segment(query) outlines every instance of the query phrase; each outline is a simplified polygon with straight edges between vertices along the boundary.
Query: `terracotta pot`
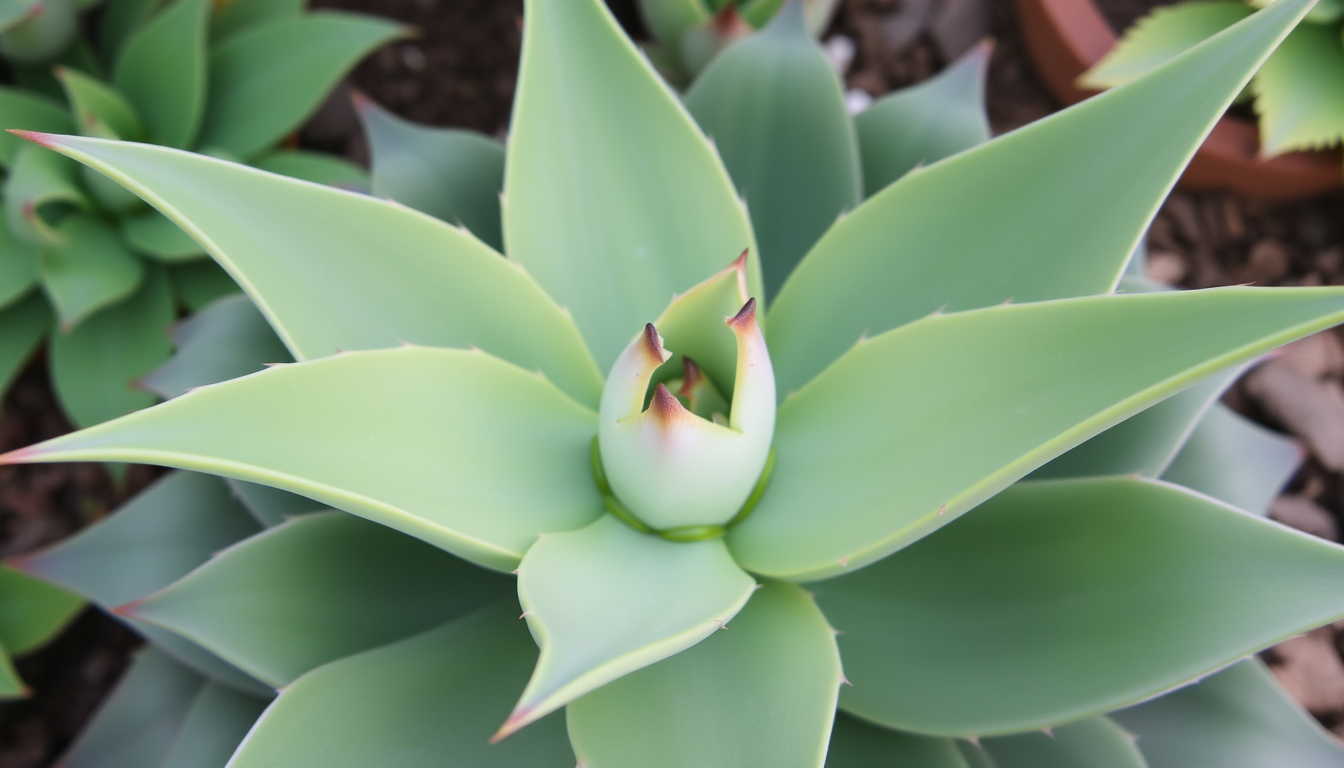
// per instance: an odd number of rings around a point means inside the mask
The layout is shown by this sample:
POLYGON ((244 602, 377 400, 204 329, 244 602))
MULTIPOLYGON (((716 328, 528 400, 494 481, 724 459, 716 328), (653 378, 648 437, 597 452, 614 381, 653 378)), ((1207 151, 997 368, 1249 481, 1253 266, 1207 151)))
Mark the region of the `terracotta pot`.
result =
MULTIPOLYGON (((1180 186, 1188 190, 1227 189, 1253 196, 1278 200, 1303 198, 1340 188, 1343 182, 1340 151, 1293 152, 1266 159, 1258 156, 1259 143, 1257 127, 1248 120, 1226 115, 1222 116, 1181 177, 1180 186)), ((1079 88, 1075 80, 1098 61, 1114 46, 1118 37, 1092 0, 1015 0, 1021 24, 1033 62, 1053 95, 1068 106, 1098 92, 1079 88)))

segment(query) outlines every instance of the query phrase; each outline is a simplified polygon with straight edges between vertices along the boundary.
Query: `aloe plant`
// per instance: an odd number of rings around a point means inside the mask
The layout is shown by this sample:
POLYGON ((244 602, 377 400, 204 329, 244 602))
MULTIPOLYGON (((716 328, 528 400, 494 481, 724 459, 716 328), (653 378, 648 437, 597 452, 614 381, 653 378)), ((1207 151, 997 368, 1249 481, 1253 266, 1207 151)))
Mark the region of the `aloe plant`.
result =
POLYGON ((645 49, 666 75, 676 82, 686 81, 697 74, 723 50, 768 24, 781 8, 791 3, 800 5, 807 27, 813 36, 820 36, 828 25, 837 6, 836 0, 637 0, 642 21, 654 40, 645 49))
MULTIPOLYGON (((199 150, 282 173, 329 183, 361 185, 362 172, 342 159, 276 146, 314 111, 337 81, 369 50, 403 33, 399 27, 383 20, 331 12, 305 13, 303 1, 109 0, 102 9, 97 36, 86 38, 77 31, 76 12, 93 3, 70 0, 16 0, 0 9, 0 54, 7 56, 18 85, 0 87, 0 125, 9 128, 62 131, 199 150)), ((74 424, 88 426, 151 404, 154 396, 133 386, 134 381, 160 365, 172 351, 165 331, 181 307, 191 311, 237 287, 179 227, 99 173, 6 135, 0 142, 5 220, 0 225, 0 322, 7 330, 0 348, 0 394, 43 338, 48 341, 51 376, 61 405, 74 424)))
MULTIPOLYGON (((1298 459, 1295 449, 1213 403, 1240 368, 1277 345, 1344 320, 1344 288, 1159 290, 1125 271, 1156 208, 1223 109, 1312 4, 1287 0, 1246 19, 1142 78, 1024 129, 875 185, 863 179, 883 131, 858 139, 832 80, 755 103, 691 91, 685 109, 596 0, 530 0, 499 222, 505 257, 472 232, 409 207, 165 147, 31 132, 26 137, 114 178, 191 232, 250 296, 220 301, 180 332, 183 355, 152 378, 170 402, 1 457, 0 462, 137 461, 179 468, 105 523, 11 565, 73 589, 139 626, 154 641, 65 760, 65 765, 472 765, 639 766, 1100 765, 1339 765, 1344 755, 1246 656, 1282 638, 1344 616, 1344 550, 1230 506, 1264 507, 1298 459), (757 151, 815 170, 801 182, 758 184, 751 165, 722 161, 691 116, 755 134, 757 151), (855 208, 815 235, 781 213, 810 191, 852 193, 855 208), (798 109, 795 98, 823 113, 809 142, 785 119, 743 123, 730 112, 798 109), (787 268, 779 229, 815 240, 775 293, 763 285, 787 268), (280 365, 218 383, 265 361, 280 365)), ((500 148, 387 120, 375 135, 374 183, 485 230, 500 148), (445 152, 432 162, 382 164, 391 148, 445 152), (433 180, 439 167, 474 167, 479 173, 433 180)), ((744 90, 773 74, 750 56, 720 56, 701 81, 744 90)))
MULTIPOLYGON (((1258 114, 1262 154, 1271 157, 1288 151, 1322 149, 1344 142, 1344 4, 1338 0, 1321 0, 1302 23, 1263 65, 1250 84, 1248 93, 1258 114)), ((1158 7, 1127 30, 1115 48, 1079 80, 1086 87, 1107 88, 1132 80, 1212 35, 1250 15, 1256 6, 1265 6, 1269 0, 1247 0, 1243 2, 1190 2, 1158 7)))

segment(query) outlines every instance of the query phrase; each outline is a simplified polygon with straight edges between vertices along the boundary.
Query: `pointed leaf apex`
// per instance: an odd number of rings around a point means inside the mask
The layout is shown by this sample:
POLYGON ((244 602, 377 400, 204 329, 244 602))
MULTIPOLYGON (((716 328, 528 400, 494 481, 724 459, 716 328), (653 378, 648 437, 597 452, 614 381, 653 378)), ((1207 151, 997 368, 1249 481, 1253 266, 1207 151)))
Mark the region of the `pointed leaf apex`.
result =
POLYGON ((725 319, 725 323, 736 333, 740 335, 755 328, 756 324, 756 302, 754 297, 748 299, 744 305, 736 315, 725 319))
POLYGON ((695 388, 703 382, 705 378, 703 372, 690 356, 683 356, 683 366, 684 366, 682 383, 677 394, 682 397, 690 397, 693 393, 695 388))
POLYGON ((7 132, 45 147, 54 148, 57 144, 56 138, 60 135, 20 129, 7 129, 7 132))
POLYGON ((647 323, 641 338, 640 348, 646 355, 651 366, 655 368, 661 365, 669 359, 672 353, 668 352, 663 346, 663 340, 653 323, 647 323))
POLYGON ((529 706, 516 709, 505 722, 489 740, 489 744, 496 744, 532 722, 535 718, 534 714, 535 708, 529 706))
POLYGON ((647 412, 649 419, 663 428, 668 428, 686 418, 698 418, 685 409, 677 398, 671 394, 664 384, 659 383, 656 388, 647 412))
POLYGON ((149 598, 141 598, 113 608, 109 611, 115 615, 124 617, 135 618, 137 615, 138 608, 149 598))

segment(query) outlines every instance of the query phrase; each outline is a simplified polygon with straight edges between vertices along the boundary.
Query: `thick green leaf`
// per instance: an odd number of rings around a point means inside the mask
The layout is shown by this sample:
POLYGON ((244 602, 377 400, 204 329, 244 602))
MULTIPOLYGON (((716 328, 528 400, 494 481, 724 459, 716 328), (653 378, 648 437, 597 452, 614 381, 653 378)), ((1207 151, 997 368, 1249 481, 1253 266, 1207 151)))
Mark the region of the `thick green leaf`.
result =
POLYGON ((1224 390, 1244 371, 1244 366, 1236 366, 1209 376, 1183 391, 1168 398, 1103 432, 1038 468, 1028 477, 1038 479, 1105 475, 1137 474, 1147 477, 1159 477, 1166 470, 1198 424, 1224 390))
POLYGON ((151 210, 138 215, 122 218, 120 222, 122 234, 128 244, 138 252, 168 264, 195 260, 205 256, 205 251, 175 223, 157 211, 151 210))
POLYGON ((574 323, 532 279, 469 234, 408 208, 373 198, 272 175, 214 159, 151 146, 69 137, 38 138, 117 179, 160 209, 201 243, 244 287, 298 359, 323 357, 342 349, 389 347, 404 343, 457 347, 475 346, 528 368, 538 368, 572 396, 595 407, 601 391, 601 376, 574 323))
POLYGON ((727 632, 717 632, 697 646, 617 680, 571 703, 567 710, 569 730, 576 753, 589 768, 679 768, 686 765, 701 768, 820 768, 824 762, 842 673, 832 630, 809 596, 795 585, 774 582, 766 584, 732 621, 727 632))
POLYGON ((157 143, 180 148, 192 147, 202 126, 207 86, 206 57, 206 32, 210 0, 172 0, 129 37, 116 60, 113 83, 138 109, 144 120, 150 138, 157 143))
POLYGON ((947 523, 1042 464, 1105 429, 1214 372, 1251 359, 1279 345, 1344 320, 1344 290, 1225 288, 1137 295, 1112 295, 998 307, 930 317, 860 343, 779 409, 774 440, 778 458, 771 483, 753 514, 729 534, 730 547, 744 568, 769 576, 794 579, 826 578, 875 561, 947 523))
POLYGON ((307 0, 225 0, 215 3, 210 26, 211 41, 217 41, 251 28, 283 19, 298 17, 303 13, 307 0))
POLYGON ((576 764, 565 734, 563 717, 557 713, 493 746, 486 739, 508 712, 513 694, 525 681, 538 654, 512 600, 505 600, 422 635, 320 667, 287 687, 245 740, 232 764, 232 768, 360 768, 387 763, 402 768, 439 768, 447 762, 477 768, 571 768, 576 764))
POLYGON ((462 225, 496 250, 503 251, 500 215, 500 195, 504 182, 505 150, 500 142, 473 131, 421 126, 399 118, 367 98, 358 97, 355 104, 368 141, 371 158, 373 194, 392 199, 447 222, 462 225))
POLYGON ((1339 26, 1305 23, 1294 30, 1263 66, 1252 83, 1252 89, 1256 95, 1255 107, 1260 116, 1261 153, 1270 156, 1293 150, 1322 149, 1344 140, 1344 51, 1339 26))
POLYGON ((0 130, 0 166, 11 167, 19 148, 28 145, 22 139, 5 131, 15 129, 63 133, 71 131, 74 127, 69 110, 57 101, 19 88, 0 87, 0 130))
POLYGON ((109 516, 49 548, 11 560, 20 570, 61 586, 108 609, 142 598, 171 584, 205 562, 218 551, 256 533, 260 527, 233 498, 221 479, 190 472, 174 472, 163 478, 109 516))
POLYGON ((369 51, 407 33, 403 27, 383 19, 327 11, 282 18, 247 29, 229 37, 211 51, 209 62, 210 81, 205 120, 198 146, 242 158, 249 158, 272 146, 294 129, 319 106, 331 88, 369 51))
POLYGON ((1258 659, 1247 659, 1202 681, 1143 704, 1111 714, 1112 718, 1139 736, 1138 744, 1151 768, 1265 768, 1269 766, 1291 766, 1295 768, 1337 768, 1344 763, 1344 748, 1278 686, 1272 675, 1258 659))
POLYGON ((11 461, 111 460, 161 464, 205 471, 279 487, 396 528, 491 569, 512 570, 540 533, 577 529, 601 514, 602 501, 590 471, 590 442, 597 429, 596 415, 572 401, 542 378, 480 352, 418 348, 348 353, 313 362, 289 365, 197 390, 123 420, 8 455, 11 461))
POLYGON ((0 398, 8 389, 10 384, 33 353, 54 321, 45 299, 39 292, 33 292, 23 299, 0 310, 0 326, 6 330, 0 337, 0 398))
POLYGON ((85 605, 79 596, 27 575, 9 566, 0 566, 0 646, 10 653, 21 655, 36 649, 46 643, 62 630, 85 605))
POLYGON ((984 740, 982 746, 994 761, 996 768, 1149 768, 1130 735, 1107 717, 1095 717, 1053 728, 1050 734, 1040 731, 984 740))
POLYGON ((1145 75, 1207 39, 1249 16, 1253 11, 1245 2, 1188 2, 1154 8, 1150 14, 1141 18, 1127 30, 1117 44, 1094 66, 1078 79, 1082 87, 1102 89, 1120 85, 1145 75))
POLYGON ((281 687, 322 664, 419 633, 466 613, 513 590, 512 580, 473 566, 416 539, 342 512, 330 511, 292 519, 225 550, 173 585, 118 611, 170 629, 198 643, 266 683, 281 687))
POLYGON ((68 332, 95 312, 124 300, 137 290, 146 275, 143 262, 126 248, 115 229, 101 218, 75 213, 64 218, 54 230, 59 237, 59 244, 48 246, 41 255, 40 272, 42 286, 56 311, 62 332, 68 332))
POLYGON ((267 706, 268 699, 248 695, 214 683, 207 683, 193 701, 174 742, 159 768, 223 768, 243 738, 267 706))
POLYGON ((285 149, 273 151, 256 160, 255 167, 270 172, 320 184, 328 185, 359 192, 368 192, 370 188, 368 174, 358 166, 343 158, 318 152, 285 149))
POLYGON ((1237 414, 1221 404, 1214 404, 1196 427, 1162 476, 1165 480, 1185 486, 1257 515, 1265 515, 1274 500, 1304 459, 1303 450, 1291 439, 1267 429, 1237 414))
POLYGON ((272 698, 275 692, 274 688, 254 678, 193 641, 157 625, 128 616, 120 616, 122 620, 158 650, 164 652, 179 663, 213 681, 253 696, 272 698))
POLYGON ((860 720, 841 711, 837 712, 825 764, 826 768, 949 768, 975 768, 974 764, 968 763, 956 741, 948 738, 920 735, 888 729, 860 720))
POLYGON ((702 0, 637 0, 643 22, 654 38, 670 51, 679 53, 682 36, 688 31, 706 22, 712 16, 712 9, 702 0))
POLYGON ((212 260, 201 260, 188 263, 169 266, 168 271, 174 292, 180 302, 190 312, 198 311, 214 301, 242 290, 228 273, 212 260))
POLYGON ((545 536, 528 550, 518 571, 518 593, 530 629, 542 651, 537 666, 512 715, 498 733, 503 736, 622 676, 694 646, 724 626, 744 606, 757 585, 753 579, 734 564, 721 539, 679 544, 636 531, 608 514, 584 529, 545 536))
MULTIPOLYGON (((557 301, 571 309, 602 370, 610 366, 635 332, 665 307, 670 297, 708 278, 748 247, 755 251, 750 223, 718 158, 675 96, 621 30, 600 0, 527 0, 522 60, 508 149, 503 214, 504 236, 509 257, 526 267, 557 301)), ((752 259, 748 282, 753 296, 761 296, 759 261, 752 259)))
POLYGON ((7 31, 17 24, 29 17, 38 0, 0 0, 0 33, 7 31))
POLYGON ((1344 615, 1339 585, 1344 577, 1344 548, 1261 519, 1168 484, 1131 477, 1019 483, 956 524, 861 572, 814 585, 818 602, 835 627, 850 686, 841 691, 841 706, 867 719, 918 732, 962 736, 1009 733, 1067 722, 1140 701, 1217 669, 1253 651, 1344 615))
POLYGON ((916 167, 933 163, 988 141, 991 135, 985 104, 985 82, 992 44, 983 42, 935 76, 923 82, 884 96, 854 118, 862 164, 862 175, 866 196, 872 196, 916 167))
POLYGON ((307 498, 271 487, 248 482, 230 479, 226 482, 237 499, 253 516, 258 522, 267 527, 279 525, 290 518, 324 509, 318 503, 307 498))
POLYGON ((6 222, 0 220, 0 309, 11 305, 29 291, 38 281, 40 248, 16 237, 10 232, 6 222))
POLYGON ((798 262, 843 211, 854 208, 862 198, 863 187, 854 125, 847 114, 842 86, 825 55, 804 26, 802 5, 792 2, 763 31, 728 49, 699 74, 686 96, 686 105, 703 130, 712 137, 725 165, 747 205, 758 241, 767 295, 774 295, 798 262))
POLYGON ((171 353, 168 331, 175 314, 166 278, 160 269, 149 266, 139 289, 128 299, 98 312, 70 332, 54 332, 49 343, 49 361, 54 385, 63 409, 77 427, 87 427, 150 405, 157 399, 152 394, 133 388, 134 382, 166 361, 171 353))
POLYGON ((149 648, 139 652, 132 665, 60 761, 62 768, 143 768, 160 765, 169 752, 182 729, 189 708, 205 686, 203 679, 155 649, 149 648))
POLYGON ((170 360, 141 380, 141 385, 165 399, 177 397, 194 388, 232 379, 262 370, 267 364, 292 362, 292 358, 261 315, 245 295, 235 294, 218 300, 184 321, 174 330, 173 339, 177 352, 170 360))
POLYGON ((16 153, 4 189, 4 201, 8 226, 12 234, 27 242, 40 245, 60 244, 62 240, 43 215, 43 209, 62 210, 71 208, 86 209, 92 206, 77 180, 79 167, 67 159, 35 147, 23 147, 16 153))
POLYGON ((1010 299, 1020 302, 1110 292, 1160 204, 1209 130, 1257 67, 1309 6, 1304 0, 1287 0, 1224 32, 1147 77, 902 178, 835 225, 802 262, 773 305, 767 328, 780 395, 799 388, 864 335, 874 335, 941 309, 958 310, 995 305, 1010 299))
POLYGON ((58 66, 55 70, 56 77, 61 82, 71 106, 77 128, 82 134, 107 138, 119 138, 134 141, 143 140, 144 129, 139 116, 134 108, 121 93, 110 86, 76 69, 58 66))
POLYGON ((31 691, 23 681, 14 667, 11 659, 4 649, 0 647, 0 701, 29 697, 31 691))

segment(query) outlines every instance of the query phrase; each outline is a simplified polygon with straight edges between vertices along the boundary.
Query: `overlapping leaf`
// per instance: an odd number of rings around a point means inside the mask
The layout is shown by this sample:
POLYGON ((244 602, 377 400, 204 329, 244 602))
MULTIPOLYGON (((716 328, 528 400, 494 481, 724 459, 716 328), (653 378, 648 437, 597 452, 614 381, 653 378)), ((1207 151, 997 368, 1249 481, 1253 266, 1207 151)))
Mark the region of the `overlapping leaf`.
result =
POLYGON ((1289 438, 1271 431, 1216 402, 1201 420, 1162 475, 1163 479, 1209 495, 1254 514, 1264 515, 1304 459, 1303 449, 1289 438))
POLYGON ((267 364, 292 362, 292 358, 256 308, 245 295, 235 294, 218 300, 181 323, 172 334, 177 353, 166 363, 142 379, 142 386, 166 399, 179 396, 193 388, 235 378, 262 370, 267 364))

